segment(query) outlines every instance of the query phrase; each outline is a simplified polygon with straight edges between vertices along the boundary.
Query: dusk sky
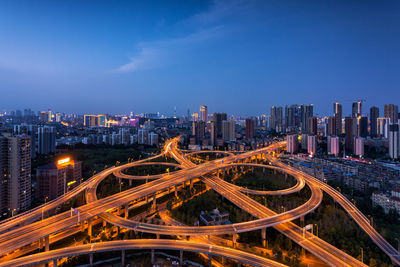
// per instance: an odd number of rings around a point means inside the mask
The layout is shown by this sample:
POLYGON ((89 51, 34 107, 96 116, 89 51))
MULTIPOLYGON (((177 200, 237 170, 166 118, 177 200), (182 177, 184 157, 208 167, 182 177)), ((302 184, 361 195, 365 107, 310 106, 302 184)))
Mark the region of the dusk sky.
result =
POLYGON ((356 99, 366 99, 364 114, 371 105, 382 107, 384 103, 400 104, 400 1, 251 1, 121 1, 10 1, 0 1, 0 110, 9 110, 29 108, 35 110, 51 109, 55 111, 77 113, 97 113, 160 112, 171 116, 175 105, 179 114, 198 111, 200 105, 207 105, 210 112, 225 112, 238 115, 254 115, 267 114, 271 105, 314 103, 316 115, 332 114, 332 101, 342 101, 345 116, 350 113, 351 102, 356 99))

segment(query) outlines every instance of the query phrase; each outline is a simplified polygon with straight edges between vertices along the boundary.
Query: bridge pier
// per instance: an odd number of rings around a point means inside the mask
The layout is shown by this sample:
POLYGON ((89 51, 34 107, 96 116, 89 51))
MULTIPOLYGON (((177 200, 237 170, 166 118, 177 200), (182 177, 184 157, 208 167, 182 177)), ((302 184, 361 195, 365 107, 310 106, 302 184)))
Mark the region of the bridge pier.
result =
POLYGON ((189 187, 191 191, 193 188, 193 179, 190 179, 190 186, 189 187))
POLYGON ((129 185, 131 188, 132 184, 132 179, 129 179, 129 185))
POLYGON ((103 220, 102 224, 103 228, 105 228, 107 224, 106 220, 103 220))
POLYGON ((53 267, 57 267, 57 259, 54 259, 53 262, 53 267))
POLYGON ((262 228, 261 231, 262 245, 265 249, 266 247, 266 228, 262 228))
POLYGON ((300 225, 303 229, 305 222, 304 224, 305 218, 304 220, 304 215, 300 217, 300 225))
POLYGON ((153 196, 153 200, 152 207, 153 210, 156 210, 157 206, 156 199, 156 192, 153 196))
POLYGON ((183 264, 183 250, 180 250, 180 266, 184 265, 183 264))
POLYGON ((233 237, 232 235, 233 239, 232 244, 233 242, 233 248, 236 248, 237 240, 237 234, 235 233, 233 233, 233 237))
POLYGON ((125 219, 127 219, 129 214, 129 204, 125 204, 125 216, 124 214, 125 219))
POLYGON ((145 199, 147 205, 149 198, 148 200, 148 195, 147 196, 146 194, 145 199))
POLYGON ((89 254, 90 262, 90 266, 93 266, 93 253, 91 253, 89 254))
POLYGON ((177 187, 175 184, 174 189, 175 197, 178 198, 178 194, 177 187))
POLYGON ((88 219, 88 234, 90 238, 91 241, 92 235, 92 226, 91 219, 88 219))
POLYGON ((47 236, 44 238, 45 242, 45 250, 46 252, 49 251, 49 236, 47 236))
POLYGON ((160 239, 160 234, 158 232, 156 235, 156 239, 160 239))
POLYGON ((154 249, 151 249, 151 263, 154 264, 155 260, 155 253, 154 249))
POLYGON ((125 250, 122 250, 121 253, 121 263, 122 267, 125 267, 125 250))
POLYGON ((213 266, 212 265, 212 258, 211 254, 208 254, 209 260, 209 267, 213 266))

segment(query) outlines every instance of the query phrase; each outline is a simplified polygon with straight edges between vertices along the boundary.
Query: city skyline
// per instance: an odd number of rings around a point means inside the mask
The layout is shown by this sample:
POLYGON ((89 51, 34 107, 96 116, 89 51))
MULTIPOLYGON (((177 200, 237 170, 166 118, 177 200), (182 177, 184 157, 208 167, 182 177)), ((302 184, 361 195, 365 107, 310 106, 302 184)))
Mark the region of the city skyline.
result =
POLYGON ((40 1, 36 3, 11 1, 0 3, 0 23, 7 26, 0 28, 3 41, 0 45, 0 93, 8 99, 2 103, 1 110, 22 109, 26 106, 36 110, 51 108, 62 112, 93 113, 122 113, 131 111, 156 112, 172 115, 176 105, 178 114, 186 114, 188 108, 196 111, 201 104, 207 104, 212 112, 226 112, 239 115, 256 115, 265 113, 273 105, 314 103, 319 114, 331 114, 331 102, 340 101, 343 105, 345 115, 352 100, 366 99, 365 108, 374 105, 380 106, 400 97, 398 70, 400 59, 399 47, 400 4, 396 1, 379 2, 375 1, 350 1, 332 4, 312 1, 304 5, 291 1, 274 2, 266 1, 201 1, 160 3, 156 6, 138 2, 113 5, 106 2, 88 3, 40 1), (21 96, 24 96, 24 106, 20 107, 21 96))

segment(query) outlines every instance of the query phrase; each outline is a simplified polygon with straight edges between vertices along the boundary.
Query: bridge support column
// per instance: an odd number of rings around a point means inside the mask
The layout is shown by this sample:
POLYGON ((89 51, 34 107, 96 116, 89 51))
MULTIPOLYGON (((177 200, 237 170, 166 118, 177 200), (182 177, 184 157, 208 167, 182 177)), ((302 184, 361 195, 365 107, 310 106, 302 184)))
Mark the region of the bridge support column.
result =
POLYGON ((156 239, 160 239, 160 234, 157 233, 156 235, 156 239))
POLYGON ((152 209, 156 210, 157 206, 156 199, 156 194, 154 194, 153 197, 152 209))
POLYGON ((211 254, 208 254, 209 262, 209 267, 213 266, 212 265, 212 258, 211 254))
POLYGON ((107 224, 106 220, 103 220, 102 224, 103 228, 105 228, 107 224))
POLYGON ((121 263, 122 267, 125 267, 125 250, 122 250, 121 253, 121 263))
POLYGON ((174 186, 174 189, 175 197, 178 198, 178 195, 177 186, 174 186))
POLYGON ((193 188, 193 179, 191 179, 190 182, 190 187, 189 187, 191 191, 193 188))
POLYGON ((180 266, 184 265, 183 264, 183 250, 180 250, 180 266))
POLYGON ((125 216, 124 214, 125 219, 127 219, 129 214, 129 204, 125 204, 125 216))
POLYGON ((53 267, 57 267, 57 259, 56 259, 54 260, 53 261, 53 267))
POLYGON ((146 205, 148 202, 148 195, 146 195, 145 197, 146 205))
POLYGON ((91 253, 89 254, 90 260, 90 266, 93 266, 93 253, 91 253))
POLYGON ((236 248, 237 240, 237 234, 235 233, 233 233, 233 239, 232 244, 233 242, 233 248, 236 248))
POLYGON ((45 250, 46 252, 49 251, 49 236, 47 236, 44 238, 45 242, 45 250))
POLYGON ((131 188, 132 184, 132 179, 129 179, 129 185, 131 188))
POLYGON ((119 226, 117 226, 117 235, 120 235, 120 232, 121 230, 119 226))
POLYGON ((304 223, 305 219, 304 221, 304 215, 300 217, 300 227, 304 227, 304 223))
POLYGON ((155 260, 155 253, 154 249, 151 249, 151 263, 154 264, 155 260))
POLYGON ((91 219, 89 219, 88 222, 88 234, 90 238, 91 241, 92 235, 92 226, 91 219))
POLYGON ((265 249, 266 246, 266 228, 262 228, 261 231, 262 245, 265 249))

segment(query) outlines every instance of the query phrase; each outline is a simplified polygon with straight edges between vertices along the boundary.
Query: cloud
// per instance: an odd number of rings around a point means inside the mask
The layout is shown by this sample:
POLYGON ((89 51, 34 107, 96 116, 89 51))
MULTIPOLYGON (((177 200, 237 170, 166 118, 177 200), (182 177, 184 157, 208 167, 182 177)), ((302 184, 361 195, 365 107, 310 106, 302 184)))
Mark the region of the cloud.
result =
POLYGON ((246 1, 241 0, 223 1, 218 0, 214 2, 207 11, 196 14, 176 24, 174 28, 190 28, 188 34, 179 37, 159 40, 150 42, 143 42, 136 45, 136 55, 130 57, 128 62, 118 67, 111 71, 113 73, 125 73, 157 68, 163 67, 174 63, 179 60, 179 56, 203 42, 209 41, 222 36, 230 31, 221 21, 229 17, 235 16, 239 13, 249 9, 245 6, 246 1))

